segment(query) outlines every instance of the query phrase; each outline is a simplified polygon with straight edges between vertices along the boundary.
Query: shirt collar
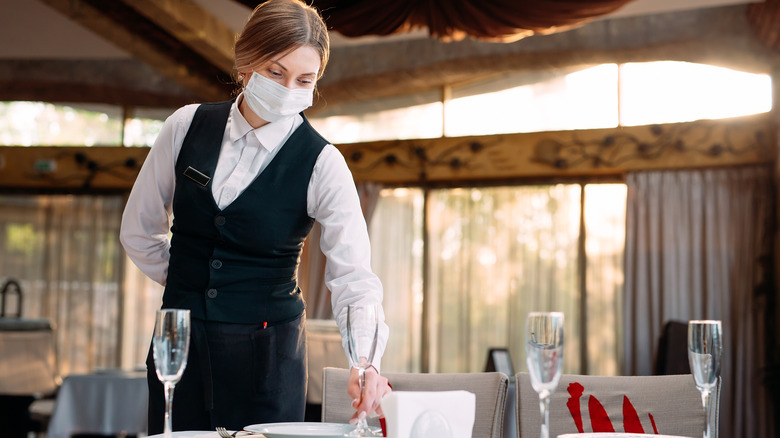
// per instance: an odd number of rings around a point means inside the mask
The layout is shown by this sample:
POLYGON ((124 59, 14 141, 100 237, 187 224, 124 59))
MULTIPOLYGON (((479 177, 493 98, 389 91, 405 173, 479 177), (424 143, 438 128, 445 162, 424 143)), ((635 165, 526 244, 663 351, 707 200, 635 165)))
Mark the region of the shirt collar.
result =
POLYGON ((256 136, 262 147, 269 151, 272 151, 279 147, 294 125, 295 118, 300 118, 300 115, 283 119, 279 121, 267 124, 255 130, 244 117, 239 110, 238 106, 243 96, 240 94, 233 104, 231 108, 228 122, 230 127, 230 136, 231 142, 235 142, 247 135, 251 133, 256 136))

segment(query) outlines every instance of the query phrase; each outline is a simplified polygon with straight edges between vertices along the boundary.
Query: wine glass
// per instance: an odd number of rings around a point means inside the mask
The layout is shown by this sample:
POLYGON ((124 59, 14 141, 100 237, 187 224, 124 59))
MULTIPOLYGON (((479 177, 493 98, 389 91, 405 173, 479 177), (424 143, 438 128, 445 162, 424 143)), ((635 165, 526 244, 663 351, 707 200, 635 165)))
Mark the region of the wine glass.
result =
POLYGON ((549 438, 549 397, 555 391, 561 376, 563 360, 564 324, 564 315, 560 312, 532 312, 527 315, 526 334, 526 359, 532 386, 539 395, 540 401, 540 410, 542 418, 541 433, 541 438, 549 438))
MULTIPOLYGON (((710 396, 719 379, 722 347, 722 334, 721 321, 707 320, 694 320, 689 322, 688 329, 688 355, 690 367, 696 385, 701 393, 706 422, 702 438, 713 438, 713 430, 711 422, 714 418, 710 410, 710 396)), ((717 426, 714 431, 717 433, 717 426)))
MULTIPOLYGON (((353 364, 359 371, 359 382, 362 401, 365 390, 365 371, 372 363, 377 343, 378 329, 378 305, 349 305, 347 309, 347 326, 349 353, 353 364)), ((379 436, 369 428, 365 418, 359 418, 355 430, 351 432, 349 436, 379 436)))
POLYGON ((187 363, 190 340, 190 311, 179 309, 163 309, 157 311, 153 336, 153 353, 156 372, 159 380, 163 383, 165 399, 164 434, 164 438, 170 438, 172 434, 172 409, 174 388, 176 383, 180 380, 187 363))

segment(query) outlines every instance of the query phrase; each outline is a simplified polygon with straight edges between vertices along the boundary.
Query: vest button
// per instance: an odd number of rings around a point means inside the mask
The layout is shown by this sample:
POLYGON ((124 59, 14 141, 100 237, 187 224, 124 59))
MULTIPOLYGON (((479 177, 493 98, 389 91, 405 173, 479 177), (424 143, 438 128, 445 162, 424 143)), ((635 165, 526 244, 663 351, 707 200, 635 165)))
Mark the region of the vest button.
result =
POLYGON ((217 216, 215 219, 215 223, 217 226, 221 226, 225 225, 226 221, 226 218, 223 216, 217 216))
POLYGON ((214 269, 219 269, 221 268, 223 264, 221 261, 222 260, 214 259, 216 260, 212 260, 211 265, 214 269))
POLYGON ((216 298, 218 294, 217 290, 212 288, 207 291, 207 296, 210 298, 216 298))

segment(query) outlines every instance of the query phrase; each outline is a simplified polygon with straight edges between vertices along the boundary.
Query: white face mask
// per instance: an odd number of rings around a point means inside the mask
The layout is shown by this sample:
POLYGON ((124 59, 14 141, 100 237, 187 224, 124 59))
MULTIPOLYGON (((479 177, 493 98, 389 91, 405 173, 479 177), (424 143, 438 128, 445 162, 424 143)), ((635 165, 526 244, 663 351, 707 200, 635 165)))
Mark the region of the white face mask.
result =
POLYGON ((290 89, 254 71, 244 90, 243 96, 252 111, 265 121, 275 122, 299 113, 313 105, 313 89, 290 89))

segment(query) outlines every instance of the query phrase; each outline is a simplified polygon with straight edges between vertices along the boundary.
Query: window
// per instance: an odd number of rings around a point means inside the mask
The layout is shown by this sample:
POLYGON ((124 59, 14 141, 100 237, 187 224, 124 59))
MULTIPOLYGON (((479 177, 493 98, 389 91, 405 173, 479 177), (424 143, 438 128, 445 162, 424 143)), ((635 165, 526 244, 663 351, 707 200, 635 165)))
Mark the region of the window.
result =
POLYGON ((122 116, 120 108, 107 105, 92 105, 79 107, 38 102, 0 102, 0 144, 18 146, 73 145, 85 146, 102 145, 121 145, 122 116))
POLYGON ((625 126, 691 121, 699 119, 716 119, 768 112, 772 107, 772 88, 771 79, 768 75, 747 73, 714 66, 681 62, 661 61, 663 62, 631 63, 620 65, 620 92, 621 124, 625 126))
POLYGON ((386 189, 382 193, 370 227, 374 256, 372 262, 386 289, 385 307, 393 334, 383 361, 383 368, 396 371, 475 372, 483 371, 490 348, 508 348, 516 369, 524 369, 524 316, 532 310, 557 310, 565 312, 567 336, 565 372, 618 373, 619 317, 626 191, 624 184, 556 184, 537 186, 478 187, 429 190, 426 197, 421 189, 386 189), (427 260, 427 273, 423 273, 423 260, 427 260))
POLYGON ((767 112, 772 108, 771 76, 737 71, 710 65, 681 62, 660 61, 641 63, 611 64, 508 74, 486 80, 454 86, 450 90, 451 98, 442 102, 441 92, 382 99, 368 103, 340 105, 311 116, 312 123, 325 137, 336 143, 436 137, 442 134, 448 136, 486 135, 500 133, 537 132, 679 122, 710 118, 723 118, 767 112))
POLYGON ((424 93, 420 94, 381 99, 365 103, 355 103, 326 107, 324 111, 309 119, 312 125, 331 142, 337 144, 388 139, 434 138, 442 136, 442 104, 440 100, 440 93, 424 93))
POLYGON ((10 278, 18 279, 23 291, 22 314, 25 318, 46 318, 51 320, 57 328, 58 371, 63 375, 90 372, 96 369, 117 367, 119 356, 119 337, 122 331, 119 326, 122 296, 120 292, 121 266, 123 257, 118 236, 124 200, 121 196, 97 196, 43 195, 37 196, 2 195, 0 201, 0 270, 6 277, 0 277, 4 281, 10 278))
POLYGON ((19 102, 0 102, 0 145, 13 146, 147 146, 152 145, 162 126, 163 121, 173 112, 168 109, 135 109, 133 117, 126 117, 121 107, 101 104, 75 104, 69 105, 40 102, 19 102))
POLYGON ((500 133, 528 132, 615 127, 618 123, 617 92, 617 65, 605 64, 576 71, 554 71, 536 75, 514 74, 468 86, 453 87, 451 100, 445 102, 445 135, 450 136, 485 135, 500 133))

